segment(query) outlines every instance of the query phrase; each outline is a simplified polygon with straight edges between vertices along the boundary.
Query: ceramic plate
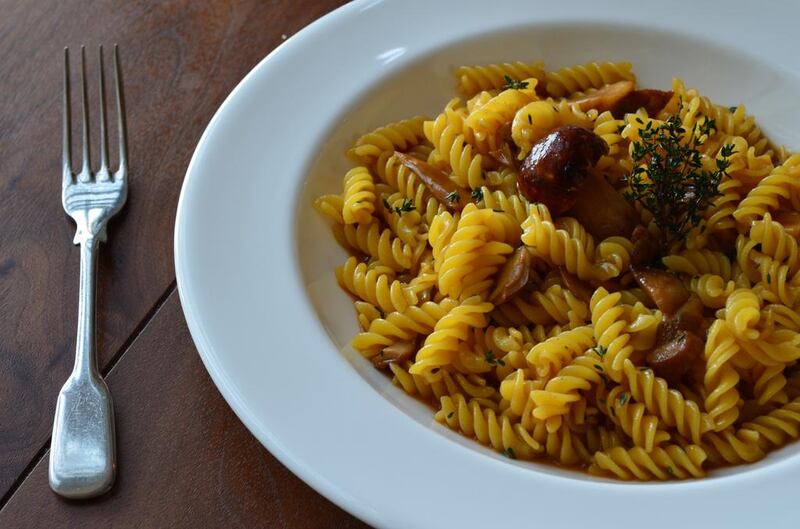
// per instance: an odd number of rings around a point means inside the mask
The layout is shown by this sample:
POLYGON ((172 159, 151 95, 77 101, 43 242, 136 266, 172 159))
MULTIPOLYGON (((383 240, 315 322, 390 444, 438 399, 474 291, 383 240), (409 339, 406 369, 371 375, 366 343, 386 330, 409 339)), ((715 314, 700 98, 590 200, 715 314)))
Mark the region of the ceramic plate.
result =
POLYGON ((800 3, 774 2, 757 11, 753 4, 724 1, 635 2, 583 0, 540 2, 530 0, 413 2, 364 0, 349 4, 305 28, 264 59, 229 96, 204 132, 188 169, 178 208, 175 248, 179 292, 193 338, 211 376, 235 412, 259 440, 297 475, 343 508, 375 526, 401 528, 590 527, 754 527, 768 521, 771 529, 796 526, 800 480, 800 444, 786 448, 753 465, 714 473, 706 480, 659 484, 633 484, 610 481, 546 465, 508 460, 434 423, 430 409, 403 394, 346 344, 358 328, 350 299, 337 287, 332 270, 346 258, 311 205, 316 194, 338 191, 348 164, 342 153, 359 134, 390 121, 418 114, 435 114, 454 94, 453 68, 463 64, 542 59, 550 69, 593 60, 629 60, 643 87, 669 87, 674 75, 719 102, 734 105, 744 102, 775 142, 800 148, 800 57, 797 53, 796 21, 800 18, 800 3))

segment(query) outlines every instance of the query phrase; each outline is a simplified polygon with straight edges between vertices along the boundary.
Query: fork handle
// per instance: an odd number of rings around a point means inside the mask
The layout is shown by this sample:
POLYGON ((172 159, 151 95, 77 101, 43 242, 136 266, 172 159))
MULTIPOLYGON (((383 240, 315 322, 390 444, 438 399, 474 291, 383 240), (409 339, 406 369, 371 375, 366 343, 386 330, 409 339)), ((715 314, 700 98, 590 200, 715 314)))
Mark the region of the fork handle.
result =
POLYGON ((91 235, 78 239, 81 251, 78 328, 75 364, 72 373, 59 394, 55 414, 49 466, 49 479, 52 490, 63 496, 73 498, 86 498, 96 496, 107 491, 114 482, 116 470, 116 455, 113 406, 110 393, 96 366, 95 343, 95 279, 96 259, 100 238, 91 235))
POLYGON ((97 368, 95 346, 95 311, 96 289, 96 267, 100 241, 99 237, 89 235, 79 239, 80 253, 80 273, 76 354, 73 375, 78 373, 82 376, 88 376, 92 374, 99 376, 97 368))

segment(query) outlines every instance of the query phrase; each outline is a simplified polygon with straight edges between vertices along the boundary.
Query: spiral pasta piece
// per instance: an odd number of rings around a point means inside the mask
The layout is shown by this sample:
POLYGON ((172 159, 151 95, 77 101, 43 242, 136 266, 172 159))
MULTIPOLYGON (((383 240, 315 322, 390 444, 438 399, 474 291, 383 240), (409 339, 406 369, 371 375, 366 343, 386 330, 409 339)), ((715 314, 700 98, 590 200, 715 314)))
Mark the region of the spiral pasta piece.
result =
POLYGON ((631 339, 630 335, 625 331, 629 323, 624 318, 625 311, 620 302, 621 297, 620 293, 610 293, 602 287, 595 291, 590 301, 590 306, 595 338, 599 347, 603 349, 602 363, 606 373, 614 382, 621 382, 623 376, 622 371, 624 363, 633 353, 633 346, 629 343, 631 339))
POLYGON ((653 415, 646 414, 646 408, 644 404, 630 401, 630 396, 621 386, 617 386, 608 393, 606 401, 606 410, 612 418, 632 440, 634 445, 644 448, 646 452, 651 452, 658 445, 669 440, 670 436, 668 432, 659 428, 659 418, 653 415))
POLYGON ((740 377, 730 362, 732 357, 739 352, 739 348, 728 323, 718 319, 709 330, 705 347, 706 371, 704 378, 704 383, 707 394, 705 402, 705 408, 714 424, 714 430, 719 432, 727 428, 735 422, 739 414, 738 403, 740 394, 736 388, 740 377))
POLYGON ((738 338, 747 339, 753 340, 759 338, 758 324, 760 320, 761 312, 761 302, 758 296, 750 289, 736 289, 728 298, 726 302, 726 314, 725 318, 729 327, 738 338))
POLYGON ((719 196, 715 197, 704 214, 704 218, 699 226, 692 228, 686 238, 687 247, 691 250, 697 250, 703 248, 707 245, 710 238, 718 234, 727 232, 733 233, 736 228, 736 222, 733 214, 744 193, 744 186, 740 181, 730 178, 720 183, 718 187, 719 196))
POLYGON ((577 65, 546 73, 545 87, 548 95, 555 97, 565 97, 578 92, 582 92, 592 88, 599 88, 605 85, 624 80, 636 81, 636 77, 633 73, 631 64, 626 62, 601 62, 592 62, 581 65, 577 65))
POLYGON ((669 388, 665 380, 656 376, 651 369, 643 368, 637 368, 630 360, 626 360, 623 367, 624 383, 634 400, 643 403, 648 411, 657 416, 668 426, 676 428, 681 435, 692 440, 695 444, 699 444, 703 433, 713 428, 713 423, 707 415, 701 411, 697 403, 691 400, 686 400, 679 390, 669 388))
POLYGON ((650 453, 638 446, 628 449, 618 447, 595 453, 590 472, 602 475, 612 475, 620 479, 627 480, 637 479, 643 481, 653 479, 661 480, 699 478, 706 476, 702 465, 707 458, 705 451, 699 445, 689 445, 684 449, 677 445, 669 445, 663 448, 657 447, 650 453))
POLYGON ((704 275, 692 278, 690 282, 689 288, 691 292, 695 293, 706 307, 716 309, 724 307, 729 296, 736 288, 734 281, 726 281, 720 276, 713 274, 702 274, 704 275))
POLYGON ((709 432, 704 435, 702 447, 707 454, 709 463, 717 466, 724 463, 733 464, 749 463, 762 459, 765 454, 763 450, 759 445, 760 435, 756 430, 745 428, 737 430, 731 427, 719 432, 709 432))
POLYGON ((780 223, 773 220, 770 214, 766 213, 761 220, 753 222, 750 229, 749 236, 751 240, 761 245, 761 252, 765 255, 788 266, 791 273, 794 274, 800 269, 800 263, 797 240, 793 236, 788 234, 780 223))
MULTIPOLYGON (((629 260, 628 252, 618 255, 623 261, 611 262, 600 261, 596 263, 588 256, 585 247, 579 239, 571 237, 566 230, 556 228, 545 206, 539 204, 531 207, 528 217, 522 225, 523 231, 522 240, 533 254, 556 266, 564 266, 568 272, 577 275, 580 279, 602 281, 619 275, 623 268, 619 266, 629 260)), ((624 251, 624 246, 615 241, 611 241, 615 249, 624 251)))
POLYGON ((468 116, 464 124, 465 127, 473 132, 477 141, 483 141, 490 136, 497 134, 505 123, 510 122, 518 110, 525 105, 536 99, 535 88, 538 81, 534 78, 524 79, 529 84, 524 88, 511 88, 504 90, 468 116))
POLYGON ((441 293, 456 298, 462 295, 466 297, 486 291, 492 286, 492 277, 504 263, 507 255, 513 252, 514 248, 507 242, 514 242, 518 235, 518 229, 507 214, 479 208, 470 202, 463 210, 455 230, 445 248, 437 253, 438 241, 434 247, 434 257, 439 263, 438 289, 441 293))
POLYGON ((545 77, 543 62, 539 61, 528 63, 518 61, 511 63, 505 63, 476 66, 461 66, 456 71, 459 91, 467 97, 471 97, 481 91, 495 90, 503 88, 507 83, 507 77, 517 81, 534 77, 541 82, 545 77))
POLYGON ((722 253, 706 249, 698 250, 686 250, 678 254, 674 254, 668 255, 662 258, 663 264, 671 271, 684 273, 693 276, 698 276, 704 274, 714 274, 721 277, 726 281, 732 279, 732 269, 730 259, 722 253))
POLYGON ((491 409, 482 408, 480 404, 474 400, 467 401, 463 395, 458 394, 454 396, 442 396, 440 402, 441 409, 434 416, 436 420, 447 425, 452 429, 459 431, 465 435, 476 439, 482 444, 515 458, 530 459, 542 451, 542 445, 518 424, 514 425, 507 416, 499 416, 491 409))
POLYGON ((316 198, 313 204, 316 210, 325 216, 331 219, 338 224, 344 224, 343 213, 344 201, 340 195, 328 194, 316 198))
POLYGON ((798 193, 798 187, 800 187, 800 155, 793 155, 781 165, 777 167, 753 189, 747 195, 740 203, 732 215, 742 229, 746 229, 753 221, 764 217, 767 212, 774 211, 780 208, 782 200, 791 200, 793 195, 798 193))
POLYGON ((743 428, 755 431, 760 434, 759 443, 760 447, 764 450, 784 445, 788 440, 800 438, 800 397, 795 399, 779 408, 743 424, 743 428))
POLYGON ((433 143, 435 149, 431 155, 431 159, 440 160, 444 167, 451 170, 453 179, 460 187, 478 188, 484 184, 483 159, 481 154, 473 150, 473 146, 468 142, 464 132, 464 117, 457 113, 447 110, 432 121, 426 121, 424 125, 425 136, 433 143))
POLYGON ((753 373, 754 377, 753 392, 756 401, 761 405, 774 402, 775 403, 784 404, 789 401, 784 388, 787 384, 787 380, 783 373, 784 369, 784 365, 778 365, 766 366, 759 364, 754 367, 753 373))
POLYGON ((593 384, 601 383, 601 372, 600 357, 594 352, 588 352, 574 359, 566 366, 559 370, 555 377, 549 380, 543 389, 531 391, 531 398, 534 402, 533 414, 535 418, 545 421, 549 432, 554 432, 561 427, 563 416, 569 412, 570 406, 583 398, 578 392, 589 390, 593 384))
POLYGON ((379 260, 383 264, 397 271, 405 270, 412 267, 414 260, 414 253, 412 247, 403 243, 400 239, 393 236, 391 230, 386 229, 382 230, 376 222, 365 225, 345 225, 343 231, 346 242, 354 249, 379 260))
POLYGON ((416 304, 417 298, 413 291, 400 281, 393 279, 393 271, 390 267, 380 266, 368 267, 366 263, 360 262, 354 257, 350 257, 343 266, 336 268, 336 275, 340 284, 349 291, 364 300, 379 308, 386 313, 397 311, 405 311, 409 305, 416 304))
POLYGON ((481 328, 487 325, 485 314, 492 310, 493 304, 486 302, 482 302, 479 296, 473 296, 451 310, 437 321, 431 333, 427 336, 423 345, 417 353, 415 361, 408 372, 415 374, 423 374, 430 380, 435 380, 440 371, 441 367, 454 364, 462 343, 467 341, 470 328, 481 328))
POLYGON ((527 363, 534 367, 539 378, 548 380, 573 360, 595 344, 592 327, 584 326, 571 330, 565 331, 556 336, 552 337, 533 346, 527 355, 527 363))
POLYGON ((400 341, 407 341, 415 339, 418 335, 429 334, 434 328, 438 321, 458 305, 457 301, 447 298, 438 303, 432 302, 423 303, 420 307, 410 305, 404 312, 392 312, 384 317, 373 320, 367 330, 356 335, 351 342, 352 347, 368 358, 376 355, 385 347, 400 341))
POLYGON ((347 172, 344 178, 344 192, 343 215, 344 222, 348 224, 368 224, 372 219, 372 214, 375 209, 375 188, 372 177, 368 169, 362 166, 359 166, 347 172))
POLYGON ((357 162, 368 166, 372 165, 379 157, 384 152, 404 151, 418 144, 424 139, 423 124, 426 118, 422 116, 417 116, 413 118, 392 123, 383 127, 378 128, 371 132, 360 137, 348 152, 348 156, 357 162))
POLYGON ((524 197, 514 194, 510 196, 501 190, 491 190, 484 185, 481 190, 482 201, 479 206, 489 209, 502 211, 512 216, 520 226, 528 217, 529 202, 524 197))

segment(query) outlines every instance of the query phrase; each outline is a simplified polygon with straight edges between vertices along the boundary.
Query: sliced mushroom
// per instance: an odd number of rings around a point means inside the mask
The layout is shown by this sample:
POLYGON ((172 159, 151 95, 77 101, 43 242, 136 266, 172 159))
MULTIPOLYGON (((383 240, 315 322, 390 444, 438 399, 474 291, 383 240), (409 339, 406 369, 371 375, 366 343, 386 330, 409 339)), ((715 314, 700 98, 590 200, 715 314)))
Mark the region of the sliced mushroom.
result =
POLYGON ((412 358, 416 350, 416 345, 415 341, 400 341, 386 347, 377 355, 372 358, 373 365, 380 369, 387 369, 391 363, 407 361, 412 358))
POLYGON ((637 225, 632 234, 633 249, 631 253, 631 264, 636 267, 647 266, 651 264, 659 256, 660 246, 657 238, 650 233, 643 225, 637 225))
POLYGON ((695 334, 687 331, 679 331, 671 340, 660 344, 646 355, 647 365, 651 367, 656 375, 664 379, 671 385, 677 385, 683 377, 703 355, 704 341, 695 334))
POLYGON ((688 300, 679 307, 675 313, 666 315, 660 332, 659 341, 667 341, 671 339, 681 331, 691 332, 698 335, 702 335, 705 322, 704 317, 704 306, 701 300, 695 294, 691 294, 688 300))
POLYGON ((538 142, 521 164, 518 180, 519 191, 530 201, 544 203, 553 215, 561 215, 575 204, 580 190, 587 176, 588 170, 597 163, 600 157, 608 152, 608 146, 604 140, 592 132, 577 126, 567 125, 556 130, 538 142))
POLYGON ((578 220, 593 236, 602 239, 612 236, 630 237, 639 219, 637 212, 629 202, 600 175, 588 175, 580 191, 577 195, 574 203, 567 213, 578 220))
POLYGON ((519 246, 505 264, 497 280, 495 288, 490 297, 490 301, 496 305, 502 304, 508 301, 528 283, 532 264, 532 256, 524 246, 519 246))
POLYGON ((638 268, 632 267, 631 270, 635 279, 642 289, 652 300, 658 309, 667 315, 675 314, 690 297, 690 293, 681 280, 670 273, 664 271, 651 268, 638 268))
POLYGON ((656 116, 667 104, 673 97, 674 93, 671 91, 665 91, 649 89, 631 91, 613 105, 610 109, 615 117, 622 118, 626 114, 635 112, 643 107, 649 116, 656 116))
POLYGON ((558 268, 562 280, 564 284, 577 298, 589 303, 593 292, 591 285, 570 273, 563 267, 558 268))
POLYGON ((620 81, 615 83, 609 84, 591 92, 580 96, 570 101, 577 104, 583 112, 591 109, 595 109, 599 112, 610 110, 633 91, 635 84, 631 81, 620 81))
POLYGON ((444 206, 453 211, 460 211, 469 201, 471 194, 470 190, 465 189, 458 186, 450 179, 448 175, 439 169, 425 162, 407 154, 396 152, 395 155, 401 163, 413 172, 428 189, 435 198, 441 202, 444 206))

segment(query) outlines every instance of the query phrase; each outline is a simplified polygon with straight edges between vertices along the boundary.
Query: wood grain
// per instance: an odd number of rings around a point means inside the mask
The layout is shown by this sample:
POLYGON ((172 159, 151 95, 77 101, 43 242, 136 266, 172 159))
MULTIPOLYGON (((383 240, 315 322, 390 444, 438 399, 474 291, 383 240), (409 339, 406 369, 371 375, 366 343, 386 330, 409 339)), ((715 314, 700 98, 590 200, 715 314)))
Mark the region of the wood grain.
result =
MULTIPOLYGON (((8 497, 19 477, 48 441, 57 392, 72 367, 77 308, 78 252, 70 243, 75 230, 60 206, 61 79, 63 46, 89 45, 89 78, 96 79, 95 45, 119 42, 127 101, 131 183, 128 206, 110 225, 110 242, 101 249, 98 289, 98 360, 106 369, 150 315, 150 311, 174 281, 172 243, 175 208, 185 169, 203 128, 227 94, 252 66, 287 36, 344 2, 340 0, 225 0, 210 2, 143 0, 68 0, 57 2, 33 2, 26 0, 0 0, 0 95, 0 314, 0 476, 0 498, 8 497)), ((157 467, 159 459, 147 463, 157 467)))
POLYGON ((106 379, 115 398, 119 444, 119 478, 115 487, 107 496, 87 502, 73 502, 62 500, 50 491, 47 484, 47 458, 42 459, 22 486, 0 512, 0 527, 29 528, 72 527, 133 528, 190 528, 205 527, 258 528, 361 528, 363 524, 320 496, 288 471, 259 444, 233 414, 214 386, 200 361, 185 325, 177 295, 175 291, 106 379))

